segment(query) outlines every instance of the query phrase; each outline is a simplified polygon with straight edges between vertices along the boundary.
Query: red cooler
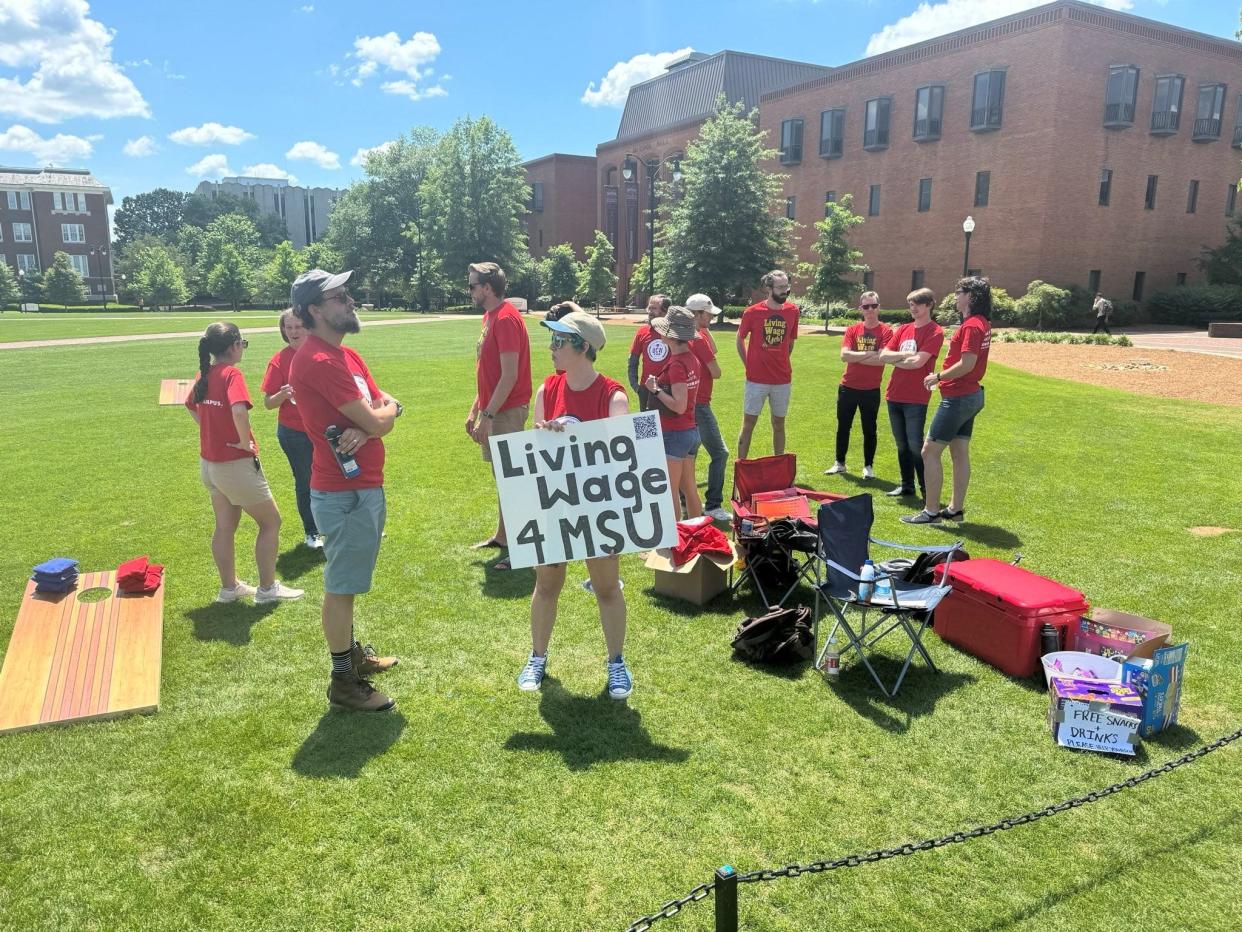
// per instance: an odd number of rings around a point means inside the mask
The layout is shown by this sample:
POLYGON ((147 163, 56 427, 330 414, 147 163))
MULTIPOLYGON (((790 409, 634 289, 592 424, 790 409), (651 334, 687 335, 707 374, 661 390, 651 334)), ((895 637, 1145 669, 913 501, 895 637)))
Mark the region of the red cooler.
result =
POLYGON ((1030 677, 1039 671, 1041 627, 1050 623, 1061 631, 1063 644, 1066 629, 1090 609, 1083 593, 1009 563, 985 558, 951 563, 949 574, 952 590, 934 611, 934 629, 940 637, 1013 676, 1030 677))

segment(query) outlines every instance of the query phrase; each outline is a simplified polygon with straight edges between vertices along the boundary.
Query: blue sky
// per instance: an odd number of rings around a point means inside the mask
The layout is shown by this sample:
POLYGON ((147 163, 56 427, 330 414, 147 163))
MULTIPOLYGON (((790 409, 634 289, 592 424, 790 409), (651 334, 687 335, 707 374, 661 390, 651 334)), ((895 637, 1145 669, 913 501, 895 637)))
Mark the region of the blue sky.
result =
MULTIPOLYGON (((627 86, 657 73, 677 50, 715 52, 725 48, 836 65, 1039 4, 1024 0, 710 0, 594 4, 577 2, 417 2, 241 0, 0 0, 0 164, 89 166, 113 191, 115 199, 159 186, 190 190, 202 179, 245 173, 294 178, 303 184, 343 187, 361 175, 359 150, 380 145, 416 124, 445 129, 461 115, 489 115, 510 132, 524 160, 556 151, 583 154, 615 135, 627 86)), ((1238 0, 1097 0, 1102 5, 1231 39, 1238 24, 1238 0)))

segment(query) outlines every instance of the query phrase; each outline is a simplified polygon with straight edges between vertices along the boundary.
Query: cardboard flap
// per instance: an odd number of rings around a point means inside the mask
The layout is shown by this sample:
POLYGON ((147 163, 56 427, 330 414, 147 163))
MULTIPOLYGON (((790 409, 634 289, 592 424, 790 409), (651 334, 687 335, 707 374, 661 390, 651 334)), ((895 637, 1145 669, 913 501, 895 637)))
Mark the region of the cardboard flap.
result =
MULTIPOLYGON (((1133 645, 1127 654, 1129 658, 1152 658, 1155 651, 1167 644, 1172 635, 1172 627, 1166 623, 1119 611, 1105 608, 1094 608, 1089 619, 1084 619, 1085 628, 1081 634, 1089 632, 1097 639, 1103 638, 1111 641, 1133 645)), ((1086 643, 1090 638, 1084 637, 1084 649, 1095 654, 1086 643)))
POLYGON ((737 559, 737 551, 733 541, 728 541, 730 553, 708 552, 696 554, 689 560, 680 566, 674 566, 672 560, 672 550, 668 548, 662 548, 650 551, 645 562, 646 567, 653 570, 678 574, 688 574, 693 572, 696 566, 701 559, 712 563, 722 570, 728 569, 737 559))

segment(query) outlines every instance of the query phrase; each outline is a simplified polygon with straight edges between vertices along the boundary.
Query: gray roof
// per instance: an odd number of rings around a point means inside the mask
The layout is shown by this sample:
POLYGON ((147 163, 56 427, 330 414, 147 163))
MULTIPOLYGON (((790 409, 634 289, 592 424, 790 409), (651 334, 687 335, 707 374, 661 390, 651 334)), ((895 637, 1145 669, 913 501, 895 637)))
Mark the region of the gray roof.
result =
POLYGON ((730 102, 744 101, 747 109, 758 105, 762 94, 829 74, 834 69, 824 66, 726 50, 697 61, 682 65, 630 88, 616 140, 651 134, 683 123, 710 116, 717 96, 723 92, 730 102))
POLYGON ((93 176, 89 170, 81 169, 59 169, 53 168, 31 169, 0 166, 0 187, 31 186, 38 187, 49 186, 91 188, 108 191, 108 187, 93 176))

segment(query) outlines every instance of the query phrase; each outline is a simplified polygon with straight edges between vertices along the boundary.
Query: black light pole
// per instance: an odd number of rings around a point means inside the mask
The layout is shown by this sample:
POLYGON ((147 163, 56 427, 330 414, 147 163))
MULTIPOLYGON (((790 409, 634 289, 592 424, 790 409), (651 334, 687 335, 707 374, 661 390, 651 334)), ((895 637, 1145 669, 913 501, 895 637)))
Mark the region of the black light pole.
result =
MULTIPOLYGON (((101 283, 101 288, 103 300, 103 310, 107 311, 107 278, 104 272, 107 250, 106 248, 91 248, 88 254, 88 273, 90 270, 90 257, 97 257, 100 271, 99 279, 101 283)), ((88 274, 89 278, 93 277, 88 274)))
MULTIPOLYGON (((660 159, 652 158, 644 162, 649 188, 648 221, 649 233, 648 260, 648 298, 654 291, 654 228, 657 206, 656 183, 664 166, 660 159)), ((628 153, 623 162, 622 173, 623 178, 626 182, 633 180, 637 168, 638 158, 628 153)), ((680 156, 675 156, 669 159, 671 177, 674 182, 681 181, 680 156)))
POLYGON ((965 248, 963 269, 962 276, 966 278, 969 274, 969 253, 971 236, 975 227, 975 222, 971 216, 968 216, 963 223, 962 227, 965 237, 965 248))

